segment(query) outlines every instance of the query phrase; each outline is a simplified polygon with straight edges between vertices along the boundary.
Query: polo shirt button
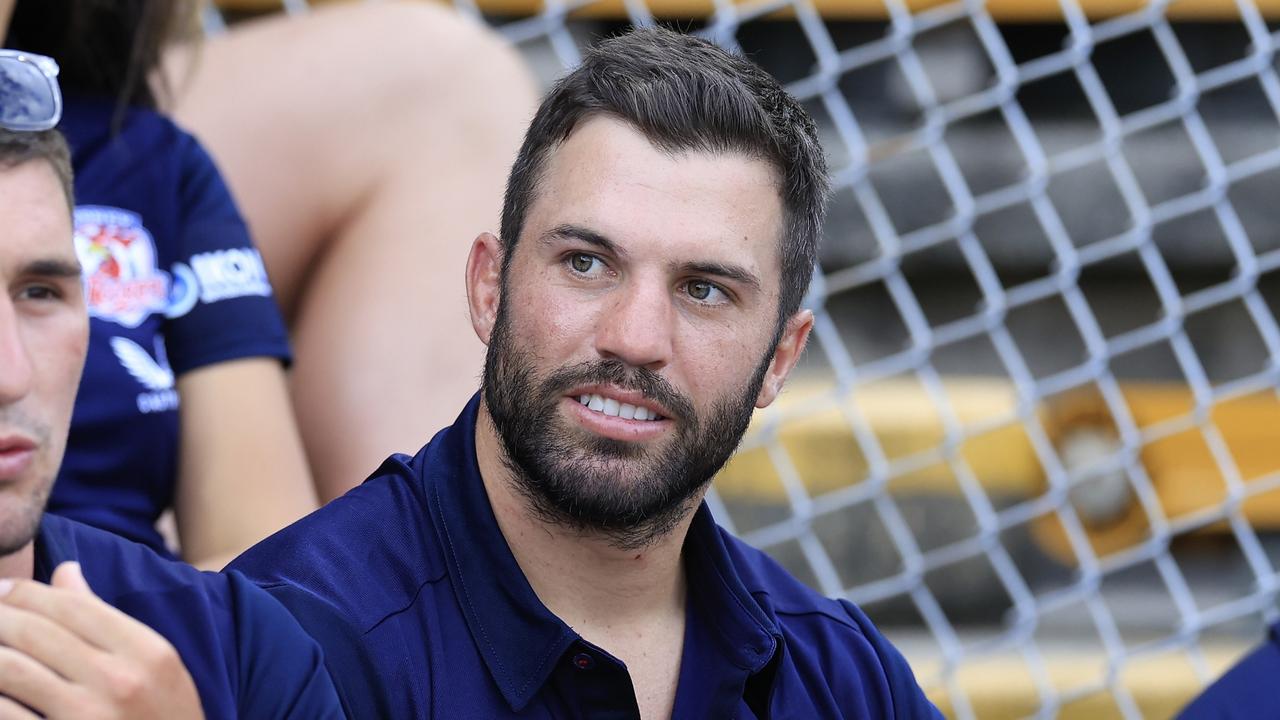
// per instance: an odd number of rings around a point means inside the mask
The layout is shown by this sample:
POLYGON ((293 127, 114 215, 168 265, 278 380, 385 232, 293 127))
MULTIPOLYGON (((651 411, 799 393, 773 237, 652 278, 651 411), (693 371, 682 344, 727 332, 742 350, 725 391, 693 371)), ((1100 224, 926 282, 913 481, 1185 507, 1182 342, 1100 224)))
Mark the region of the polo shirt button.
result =
POLYGON ((578 653, 573 657, 572 662, 575 668, 579 670, 591 670, 595 665, 595 660, 590 654, 584 653, 578 653))

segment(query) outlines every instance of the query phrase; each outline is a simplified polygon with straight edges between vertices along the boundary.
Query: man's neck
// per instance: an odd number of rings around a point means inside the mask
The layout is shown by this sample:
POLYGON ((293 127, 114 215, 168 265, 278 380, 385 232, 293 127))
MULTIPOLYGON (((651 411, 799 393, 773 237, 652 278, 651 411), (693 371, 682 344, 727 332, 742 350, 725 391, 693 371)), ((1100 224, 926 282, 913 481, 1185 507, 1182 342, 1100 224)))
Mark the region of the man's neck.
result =
POLYGON ((476 428, 477 458, 484 485, 499 526, 515 558, 538 597, 555 614, 589 640, 599 642, 599 633, 609 634, 637 623, 647 623, 666 618, 682 621, 685 601, 685 581, 681 559, 682 545, 693 515, 689 514, 668 533, 640 550, 625 550, 615 547, 607 538, 548 522, 530 510, 529 503, 515 488, 503 459, 501 444, 486 408, 482 403, 476 428))
POLYGON ((34 575, 34 540, 13 553, 0 557, 0 578, 15 579, 31 579, 34 575))

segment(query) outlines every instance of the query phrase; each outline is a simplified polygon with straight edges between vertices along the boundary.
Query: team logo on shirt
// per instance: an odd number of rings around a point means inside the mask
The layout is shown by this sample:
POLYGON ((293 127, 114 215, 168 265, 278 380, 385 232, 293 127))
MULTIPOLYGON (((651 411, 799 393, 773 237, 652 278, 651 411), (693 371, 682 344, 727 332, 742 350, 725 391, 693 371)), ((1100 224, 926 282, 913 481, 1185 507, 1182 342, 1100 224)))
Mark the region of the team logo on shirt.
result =
POLYGON ((161 313, 172 319, 188 314, 198 302, 209 303, 249 296, 271 296, 272 290, 261 255, 253 247, 235 247, 194 254, 185 262, 174 263, 169 273, 159 268, 154 239, 135 212, 104 206, 79 206, 75 212, 75 247, 83 270, 89 314, 134 329, 153 313, 161 313))
POLYGON ((75 248, 84 273, 86 300, 90 316, 112 321, 129 328, 137 327, 150 314, 165 311, 169 304, 170 276, 158 267, 154 241, 137 214, 120 209, 97 206, 82 206, 75 209, 75 248))

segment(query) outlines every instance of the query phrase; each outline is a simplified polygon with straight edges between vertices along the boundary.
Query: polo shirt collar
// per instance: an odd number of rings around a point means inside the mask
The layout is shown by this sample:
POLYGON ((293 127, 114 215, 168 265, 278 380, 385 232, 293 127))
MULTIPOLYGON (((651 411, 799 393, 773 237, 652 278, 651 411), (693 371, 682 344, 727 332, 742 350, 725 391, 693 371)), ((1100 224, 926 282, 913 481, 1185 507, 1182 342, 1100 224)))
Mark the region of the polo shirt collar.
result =
POLYGON ((482 658, 507 703, 519 713, 539 691, 565 650, 577 639, 577 635, 539 600, 512 554, 498 526, 482 482, 475 451, 475 432, 479 403, 479 394, 473 397, 455 423, 433 441, 444 455, 422 464, 425 488, 456 598, 482 658))
POLYGON ((50 516, 46 513, 42 518, 34 540, 34 566, 33 579, 43 583, 50 582, 54 569, 63 562, 72 561, 77 559, 70 544, 64 541, 57 531, 57 518, 50 522, 50 516))
MULTIPOLYGON (((475 432, 481 395, 474 396, 453 425, 438 435, 421 466, 429 504, 456 597, 477 647, 495 683, 512 710, 519 713, 538 694, 567 649, 582 638, 545 606, 527 581, 500 530, 485 491, 476 456, 475 432)), ((719 643, 719 653, 732 665, 753 674, 765 669, 781 646, 781 633, 739 577, 719 530, 705 504, 696 513, 684 546, 688 577, 698 579, 690 584, 690 617, 707 625, 719 643)))
POLYGON ((728 551, 722 531, 715 522, 707 505, 703 503, 697 510, 689 528, 683 548, 689 592, 689 601, 697 610, 689 615, 708 625, 721 644, 721 650, 728 661, 751 674, 759 673, 766 668, 783 643, 781 631, 744 582, 728 551))

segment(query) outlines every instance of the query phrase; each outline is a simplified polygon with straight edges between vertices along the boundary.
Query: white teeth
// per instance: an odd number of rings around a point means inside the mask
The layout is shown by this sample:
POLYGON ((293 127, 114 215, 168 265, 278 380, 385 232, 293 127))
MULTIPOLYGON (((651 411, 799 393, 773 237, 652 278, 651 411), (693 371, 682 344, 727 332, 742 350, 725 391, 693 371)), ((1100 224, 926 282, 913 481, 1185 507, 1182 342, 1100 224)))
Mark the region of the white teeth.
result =
POLYGON ((592 410, 610 416, 616 416, 625 419, 631 419, 645 421, 656 420, 658 416, 656 412, 643 407, 624 403, 596 394, 583 394, 577 398, 578 402, 592 410))

